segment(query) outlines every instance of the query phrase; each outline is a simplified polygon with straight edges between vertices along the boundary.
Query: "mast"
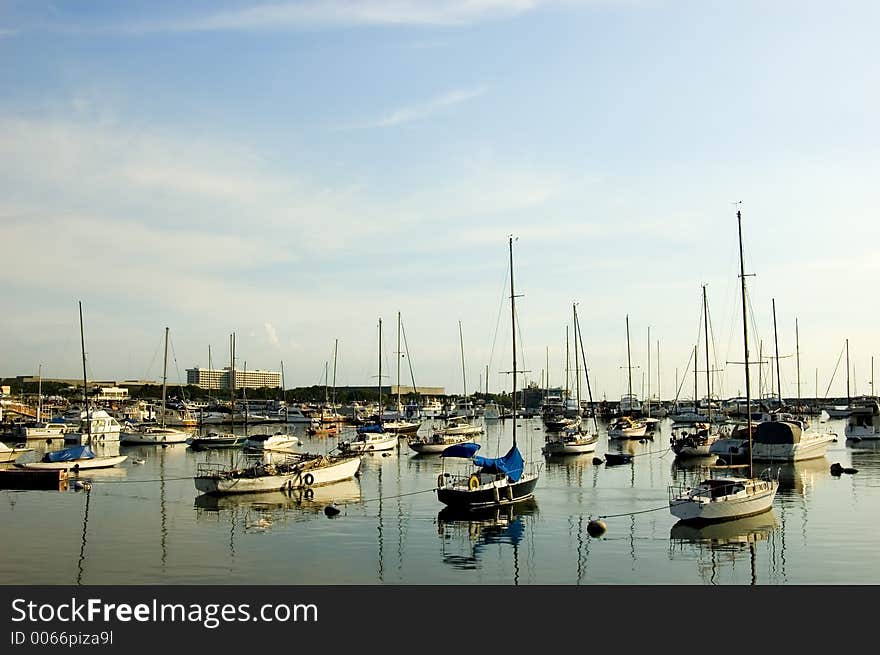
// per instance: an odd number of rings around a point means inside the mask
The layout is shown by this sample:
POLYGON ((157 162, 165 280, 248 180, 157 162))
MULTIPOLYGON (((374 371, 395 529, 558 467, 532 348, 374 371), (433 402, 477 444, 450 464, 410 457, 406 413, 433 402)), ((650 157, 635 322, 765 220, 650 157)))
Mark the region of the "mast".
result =
POLYGON ((801 397, 801 388, 800 369, 799 346, 798 320, 796 317, 796 356, 797 378, 797 403, 800 407, 801 397))
POLYGON ((379 317, 379 336, 378 351, 379 355, 378 360, 378 402, 379 406, 378 411, 378 422, 381 427, 382 421, 382 395, 381 391, 382 371, 381 350, 382 344, 382 319, 379 317))
POLYGON ((657 343, 657 383, 658 405, 662 406, 661 388, 660 384, 661 380, 660 369, 660 342, 658 338, 657 343))
POLYGON ((598 428, 597 413, 594 406, 585 354, 576 311, 576 306, 574 311, 575 323, 575 331, 576 343, 580 342, 581 352, 581 356, 583 360, 584 369, 590 407, 590 411, 593 419, 595 434, 598 434, 598 428))
POLYGON ((632 391, 631 368, 630 336, 629 329, 629 324, 628 313, 626 317, 627 345, 628 371, 628 401, 630 408, 630 413, 632 413, 632 391))
POLYGON ((580 375, 578 357, 578 343, 577 339, 578 335, 576 319, 576 303, 573 303, 573 323, 575 336, 574 343, 575 378, 576 394, 576 408, 578 420, 580 420, 581 413, 580 396, 580 375))
POLYGON ((282 392, 282 400, 284 404, 285 414, 285 419, 288 413, 287 409, 286 398, 286 390, 284 373, 283 360, 281 360, 280 365, 281 370, 282 392))
POLYGON ((708 325, 708 313, 706 291, 706 286, 704 283, 703 288, 703 299, 704 321, 706 373, 707 389, 707 416, 711 427, 712 415, 711 380, 709 360, 708 325))
POLYGON ((781 388, 780 367, 779 360, 778 337, 776 320, 775 297, 772 300, 773 315, 774 331, 774 336, 776 356, 777 391, 779 400, 779 407, 781 410, 783 403, 781 388))
POLYGON ((746 285, 744 267, 741 221, 741 213, 739 209, 737 213, 739 244, 741 289, 742 298, 743 322, 744 354, 747 420, 747 425, 749 445, 749 478, 753 477, 752 438, 751 390, 750 385, 748 342, 747 317, 746 285))
POLYGON ((231 432, 234 433, 234 427, 235 423, 234 419, 235 413, 235 368, 234 364, 235 358, 235 333, 230 334, 230 360, 231 364, 230 371, 231 412, 231 432))
POLYGON ((167 361, 168 339, 169 329, 166 325, 165 332, 165 344, 164 351, 163 374, 162 397, 162 401, 161 428, 165 429, 166 421, 166 400, 167 378, 167 361))
POLYGON ((647 392, 646 396, 647 408, 646 414, 649 418, 651 416, 650 409, 650 385, 651 381, 650 376, 650 326, 648 326, 647 331, 647 392))
POLYGON ((401 354, 400 347, 401 325, 401 315, 398 311, 398 324, 397 347, 397 404, 398 420, 402 419, 401 405, 400 382, 400 364, 401 354))
POLYGON ((848 337, 845 342, 846 344, 846 350, 847 372, 847 405, 850 406, 850 369, 849 354, 848 337))
POLYGON ((565 394, 565 400, 567 401, 570 396, 569 367, 570 363, 569 342, 569 327, 570 326, 566 325, 566 364, 565 369, 566 373, 565 394))
POLYGON ((460 344, 462 366, 463 386, 463 398, 465 403, 467 403, 467 393, 466 378, 465 363, 463 347, 463 340, 461 322, 459 320, 460 344))
POLYGON ((512 331, 512 359, 513 391, 512 395, 513 401, 513 419, 512 423, 513 437, 513 448, 517 447, 516 428, 517 424, 516 417, 516 376, 517 372, 516 367, 516 324, 515 303, 514 284, 513 255, 512 247, 513 237, 509 236, 509 243, 510 273, 511 301, 512 331))
POLYGON ((697 350, 697 346, 695 343, 694 350, 694 361, 695 365, 694 374, 694 414, 698 413, 698 396, 697 385, 698 381, 697 350))
MULTIPOLYGON (((41 364, 39 364, 38 371, 38 397, 37 414, 36 419, 38 423, 41 421, 42 399, 41 384, 42 380, 41 375, 41 364)), ((873 370, 873 364, 872 366, 872 372, 873 370)), ((873 388, 873 382, 872 384, 872 390, 873 388)), ((873 371, 872 374, 873 377, 873 371)))
POLYGON ((335 419, 337 418, 336 401, 336 381, 337 365, 338 343, 338 338, 336 338, 334 345, 334 360, 332 401, 333 417, 335 419))
POLYGON ((87 443, 90 447, 92 441, 91 432, 91 415, 88 400, 86 364, 86 354, 84 342, 84 335, 82 314, 81 301, 79 301, 79 313, 81 333, 81 344, 83 368, 83 399, 86 410, 87 443))

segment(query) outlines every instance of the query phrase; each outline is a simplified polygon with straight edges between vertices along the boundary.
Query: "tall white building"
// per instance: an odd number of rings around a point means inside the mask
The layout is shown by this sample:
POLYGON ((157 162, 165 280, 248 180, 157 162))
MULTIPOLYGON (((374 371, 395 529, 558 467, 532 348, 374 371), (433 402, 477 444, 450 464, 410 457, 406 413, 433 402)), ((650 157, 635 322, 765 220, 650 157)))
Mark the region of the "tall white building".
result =
MULTIPOLYGON (((187 376, 187 384, 195 385, 207 389, 227 389, 231 388, 233 373, 230 367, 219 370, 196 367, 186 370, 187 376)), ((236 389, 247 388, 260 388, 264 387, 275 388, 281 388, 281 376, 280 372, 261 370, 245 370, 235 369, 234 374, 234 385, 236 389)))

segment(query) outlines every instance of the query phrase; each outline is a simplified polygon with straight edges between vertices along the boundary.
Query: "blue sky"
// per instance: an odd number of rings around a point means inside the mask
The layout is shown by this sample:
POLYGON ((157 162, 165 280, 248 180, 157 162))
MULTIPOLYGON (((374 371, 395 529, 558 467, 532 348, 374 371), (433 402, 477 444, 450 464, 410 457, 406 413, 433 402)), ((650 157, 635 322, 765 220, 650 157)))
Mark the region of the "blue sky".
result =
POLYGON ((189 366, 227 363, 229 333, 237 333, 237 367, 284 369, 288 386, 319 384, 338 338, 338 384, 375 384, 377 320, 383 318, 385 371, 396 377, 397 312, 401 313, 417 384, 462 388, 458 323, 462 323, 468 387, 495 390, 509 389, 509 308, 503 305, 508 233, 518 236, 514 251, 523 357, 529 380, 540 382, 548 360, 552 384, 565 382, 565 330, 576 301, 595 395, 617 398, 626 391, 626 318, 629 314, 635 392, 647 392, 647 340, 651 338, 651 390, 656 394, 658 341, 662 397, 693 394, 688 358, 698 336, 702 285, 707 284, 721 396, 743 393, 742 350, 735 201, 741 201, 754 335, 750 357, 773 352, 772 301, 775 297, 783 393, 796 396, 795 319, 798 323, 802 395, 846 395, 845 365, 837 360, 849 338, 853 391, 868 392, 880 310, 872 295, 880 264, 876 258, 880 83, 877 6, 874 2, 593 0, 338 0, 323 2, 5 2, 0 7, 0 255, 3 274, 0 374, 81 375, 77 300, 83 303, 90 376, 160 379, 162 331, 169 325, 174 355, 168 378, 178 381, 189 366))

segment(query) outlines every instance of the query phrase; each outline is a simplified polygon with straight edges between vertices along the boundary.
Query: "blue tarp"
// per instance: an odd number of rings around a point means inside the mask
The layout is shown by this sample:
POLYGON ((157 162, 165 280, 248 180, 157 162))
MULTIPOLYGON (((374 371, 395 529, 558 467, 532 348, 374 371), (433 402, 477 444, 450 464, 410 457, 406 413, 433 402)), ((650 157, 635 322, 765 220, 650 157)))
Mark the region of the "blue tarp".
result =
POLYGON ((523 460, 518 448, 514 445, 503 457, 497 458, 487 458, 480 456, 474 456, 474 463, 488 473, 505 473, 512 482, 517 482, 521 477, 523 470, 523 460))
POLYGON ((371 424, 357 427, 357 433, 381 433, 384 431, 381 424, 371 424))
POLYGON ((61 462, 72 461, 82 459, 90 459, 96 457, 90 446, 86 445, 84 446, 77 446, 64 449, 57 451, 46 453, 43 458, 43 462, 61 462))
POLYGON ((480 445, 475 443, 463 443, 450 446, 443 450, 441 454, 442 457, 457 457, 469 459, 474 456, 480 445))

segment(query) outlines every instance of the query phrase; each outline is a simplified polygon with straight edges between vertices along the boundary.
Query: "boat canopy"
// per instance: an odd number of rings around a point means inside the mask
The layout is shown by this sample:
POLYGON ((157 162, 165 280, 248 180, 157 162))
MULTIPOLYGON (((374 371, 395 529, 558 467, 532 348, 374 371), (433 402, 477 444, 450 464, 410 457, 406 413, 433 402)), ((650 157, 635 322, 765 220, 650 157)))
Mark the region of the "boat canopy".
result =
POLYGON ((513 445, 509 451, 503 457, 497 458, 487 458, 480 456, 474 456, 474 463, 478 466, 482 467, 483 471, 490 473, 503 473, 513 482, 517 482, 523 474, 523 459, 516 445, 513 445))
POLYGON ((43 458, 43 462, 61 462, 72 461, 82 459, 90 459, 96 456, 89 445, 66 448, 58 451, 46 453, 43 458))
POLYGON ((755 432, 754 439, 755 443, 768 444, 795 444, 799 443, 801 439, 802 429, 798 424, 786 421, 766 421, 759 424, 755 432))
POLYGON ((370 425, 357 426, 356 432, 360 434, 363 433, 380 433, 384 432, 382 424, 368 424, 370 425))
POLYGON ((444 449, 441 454, 442 457, 456 457, 468 459, 474 457, 475 453, 480 447, 480 445, 475 443, 463 443, 459 444, 455 444, 444 449))

